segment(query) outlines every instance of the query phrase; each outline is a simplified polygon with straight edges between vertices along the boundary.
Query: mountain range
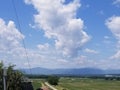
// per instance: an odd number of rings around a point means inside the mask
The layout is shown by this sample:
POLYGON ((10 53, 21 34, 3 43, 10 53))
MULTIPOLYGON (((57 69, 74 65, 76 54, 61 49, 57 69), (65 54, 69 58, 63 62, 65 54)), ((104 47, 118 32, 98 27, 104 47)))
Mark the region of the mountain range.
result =
POLYGON ((94 75, 99 74, 97 75, 102 74, 120 74, 120 70, 118 69, 117 71, 116 69, 114 70, 115 69, 110 70, 112 69, 104 70, 96 68, 79 68, 75 69, 77 68, 67 69, 50 69, 38 67, 34 68, 28 69, 22 69, 20 70, 26 74, 31 74, 31 73, 35 75, 49 75, 53 74, 68 75, 94 75))

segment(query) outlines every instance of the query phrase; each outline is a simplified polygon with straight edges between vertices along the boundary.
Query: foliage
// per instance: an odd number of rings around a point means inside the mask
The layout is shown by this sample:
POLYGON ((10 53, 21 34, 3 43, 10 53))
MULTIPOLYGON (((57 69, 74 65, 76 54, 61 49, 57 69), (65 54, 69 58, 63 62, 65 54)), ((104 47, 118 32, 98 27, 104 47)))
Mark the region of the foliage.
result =
POLYGON ((49 84, 50 83, 52 85, 58 85, 59 79, 59 77, 55 76, 49 76, 47 80, 49 84))
POLYGON ((3 82, 2 79, 2 73, 3 63, 0 63, 0 90, 3 90, 2 83, 3 82))
POLYGON ((27 76, 28 78, 35 79, 39 79, 37 78, 42 79, 47 79, 48 77, 48 75, 37 75, 29 74, 24 75, 27 76))
MULTIPOLYGON (((14 67, 14 65, 11 65, 6 68, 7 72, 6 81, 7 86, 7 90, 22 90, 22 85, 21 87, 22 83, 21 85, 22 82, 21 79, 23 75, 22 74, 22 73, 18 71, 13 69, 14 67)), ((4 66, 2 62, 0 64, 0 90, 3 90, 2 78, 3 76, 3 68, 4 66)))

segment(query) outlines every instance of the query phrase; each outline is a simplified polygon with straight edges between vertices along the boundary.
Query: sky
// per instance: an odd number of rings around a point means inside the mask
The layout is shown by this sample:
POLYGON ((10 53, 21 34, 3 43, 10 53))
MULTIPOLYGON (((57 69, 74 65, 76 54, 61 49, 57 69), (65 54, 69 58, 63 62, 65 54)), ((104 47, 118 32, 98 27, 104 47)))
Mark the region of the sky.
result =
POLYGON ((15 64, 17 68, 31 68, 35 67, 54 68, 85 68, 85 67, 105 69, 120 69, 120 0, 1 0, 0 3, 0 61, 4 62, 7 67, 10 64, 15 64))

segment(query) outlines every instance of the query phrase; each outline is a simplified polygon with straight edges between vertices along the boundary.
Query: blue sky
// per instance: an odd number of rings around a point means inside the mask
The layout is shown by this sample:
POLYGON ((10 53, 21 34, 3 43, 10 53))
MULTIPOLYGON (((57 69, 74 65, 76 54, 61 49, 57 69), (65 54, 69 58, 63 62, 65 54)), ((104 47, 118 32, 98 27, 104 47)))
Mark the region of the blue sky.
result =
POLYGON ((28 61, 26 57, 23 41, 24 40, 27 52, 27 55, 29 59, 29 63, 31 67, 35 67, 58 68, 79 68, 90 67, 106 69, 120 69, 120 25, 120 0, 45 0, 1 0, 0 7, 0 60, 6 63, 6 67, 9 63, 16 64, 18 68, 28 68, 28 61), (16 9, 19 21, 18 23, 14 8, 13 2, 14 2, 16 9), (19 32, 21 28, 22 33, 19 32), (19 27, 19 22, 20 24, 21 27, 19 27))

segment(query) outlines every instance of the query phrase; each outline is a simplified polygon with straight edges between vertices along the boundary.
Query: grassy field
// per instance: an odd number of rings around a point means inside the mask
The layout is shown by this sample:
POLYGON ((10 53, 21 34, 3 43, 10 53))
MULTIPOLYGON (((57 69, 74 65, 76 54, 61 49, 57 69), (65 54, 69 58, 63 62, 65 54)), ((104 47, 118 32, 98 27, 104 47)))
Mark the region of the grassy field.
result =
MULTIPOLYGON (((114 80, 110 80, 98 79, 94 79, 80 78, 60 78, 60 81, 58 86, 53 86, 59 90, 120 90, 120 81, 114 80)), ((32 79, 33 81, 34 90, 37 90, 35 89, 41 87, 41 83, 42 83, 46 80, 42 79, 32 79)))
POLYGON ((34 88, 34 90, 35 90, 40 87, 43 85, 41 83, 45 81, 42 79, 32 79, 32 84, 34 88))
POLYGON ((60 81, 59 85, 55 87, 59 90, 120 90, 120 81, 114 81, 116 80, 110 81, 111 80, 106 81, 108 80, 96 79, 87 79, 73 78, 61 78, 60 81))
MULTIPOLYGON (((45 89, 46 85, 45 84, 46 80, 44 79, 30 79, 32 80, 32 84, 34 89, 35 90, 42 87, 43 88, 44 87, 45 89)), ((51 89, 47 87, 49 90, 53 90, 51 89)))

